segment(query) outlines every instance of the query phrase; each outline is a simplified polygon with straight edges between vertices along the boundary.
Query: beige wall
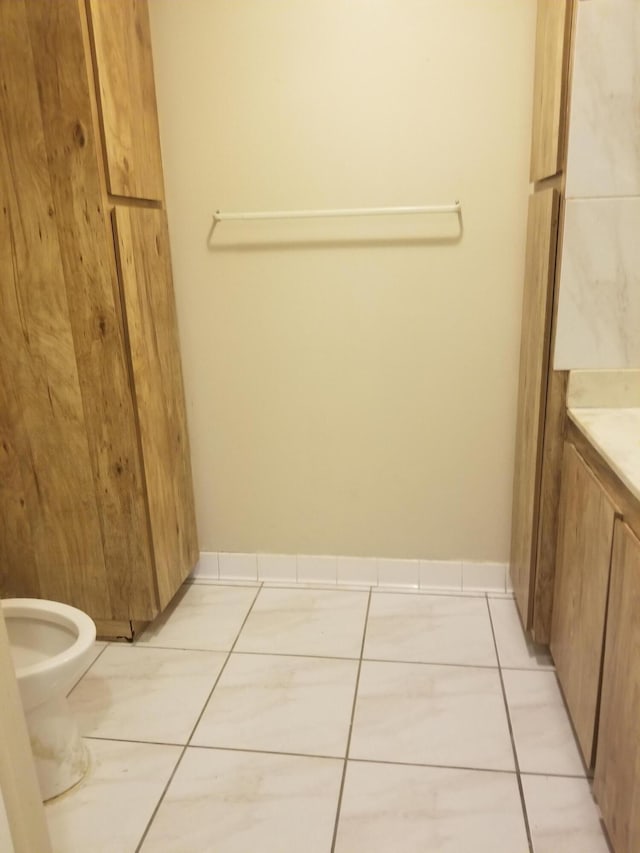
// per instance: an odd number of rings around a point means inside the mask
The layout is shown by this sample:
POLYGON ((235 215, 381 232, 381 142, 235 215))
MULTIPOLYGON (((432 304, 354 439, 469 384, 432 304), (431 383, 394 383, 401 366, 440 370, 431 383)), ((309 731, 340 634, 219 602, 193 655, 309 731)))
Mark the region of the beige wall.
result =
POLYGON ((150 0, 163 152, 202 550, 316 553, 502 561, 508 559, 535 28, 535 0, 150 0), (455 243, 456 217, 242 224, 222 223, 207 244, 212 211, 340 207, 445 203, 458 198, 463 204, 464 236, 455 243))

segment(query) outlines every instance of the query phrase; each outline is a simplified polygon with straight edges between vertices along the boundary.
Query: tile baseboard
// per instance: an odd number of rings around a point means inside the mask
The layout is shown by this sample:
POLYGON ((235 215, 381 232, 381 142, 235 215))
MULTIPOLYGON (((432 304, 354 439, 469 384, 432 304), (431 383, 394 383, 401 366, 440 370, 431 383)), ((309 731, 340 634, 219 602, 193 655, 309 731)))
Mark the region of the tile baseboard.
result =
POLYGON ((460 592, 481 592, 508 593, 512 592, 507 563, 487 562, 376 558, 372 557, 362 558, 328 555, 241 554, 201 552, 199 561, 190 576, 194 580, 240 580, 265 582, 318 583, 341 587, 358 585, 383 589, 403 589, 460 592))

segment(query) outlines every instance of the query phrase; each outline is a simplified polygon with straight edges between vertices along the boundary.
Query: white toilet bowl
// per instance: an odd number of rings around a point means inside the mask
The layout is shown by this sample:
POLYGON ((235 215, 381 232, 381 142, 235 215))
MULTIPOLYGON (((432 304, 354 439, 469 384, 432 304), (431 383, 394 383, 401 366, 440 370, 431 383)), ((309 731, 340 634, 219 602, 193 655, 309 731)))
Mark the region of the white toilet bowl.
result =
POLYGON ((89 756, 77 729, 77 724, 65 697, 88 663, 96 634, 95 625, 89 616, 74 607, 52 601, 36 599, 6 599, 1 602, 7 628, 12 656, 27 722, 33 754, 43 800, 47 800, 62 793, 77 783, 84 775, 88 767, 89 756))

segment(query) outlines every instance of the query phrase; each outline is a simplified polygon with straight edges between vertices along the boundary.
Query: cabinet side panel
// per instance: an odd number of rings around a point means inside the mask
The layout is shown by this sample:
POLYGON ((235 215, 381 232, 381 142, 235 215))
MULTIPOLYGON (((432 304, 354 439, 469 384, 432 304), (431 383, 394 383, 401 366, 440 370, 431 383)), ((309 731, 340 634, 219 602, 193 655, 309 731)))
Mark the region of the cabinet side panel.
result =
POLYGON ((92 107, 83 24, 84 6, 70 0, 63 3, 30 3, 28 16, 44 124, 44 139, 48 160, 68 302, 101 528, 111 608, 107 611, 97 599, 89 612, 96 618, 149 619, 158 612, 140 459, 121 322, 116 304, 117 286, 114 248, 110 220, 105 208, 98 167, 99 143, 92 107))
POLYGON ((101 122, 106 154, 109 189, 113 195, 146 199, 162 200, 164 196, 163 181, 148 9, 146 0, 89 0, 88 5, 99 90, 101 122))
POLYGON ((538 528, 535 534, 537 538, 532 626, 532 637, 537 643, 548 644, 550 639, 557 543, 562 461, 566 415, 566 401, 568 373, 550 370, 548 373, 540 487, 538 528))
POLYGON ((536 182, 559 173, 562 167, 564 138, 564 128, 569 70, 569 56, 572 10, 571 0, 538 0, 534 88, 534 96, 530 180, 536 182))
POLYGON ((594 792, 614 849, 619 853, 634 853, 640 849, 640 619, 640 542, 626 525, 618 520, 615 529, 611 573, 611 581, 604 662, 601 707, 594 784, 594 792))
POLYGON ((121 278, 140 430, 158 585, 161 607, 167 603, 195 564, 198 554, 190 457, 167 225, 165 211, 158 209, 118 206, 114 212, 121 278))
POLYGON ((0 563, 4 570, 3 587, 13 594, 32 594, 67 602, 89 612, 97 599, 109 614, 110 608, 101 537, 58 233, 58 215, 52 191, 28 21, 28 9, 34 5, 16 0, 1 0, 0 7, 2 42, 0 53, 0 191, 2 198, 2 227, 0 231, 0 349, 2 468, 10 476, 0 484, 3 535, 0 545, 0 563))
POLYGON ((574 725, 585 763, 589 768, 592 764, 600 679, 614 519, 617 511, 615 506, 573 446, 566 443, 563 462, 559 531, 551 638, 551 648, 557 672, 574 725))
POLYGON ((557 190, 550 189, 530 196, 523 300, 514 484, 511 550, 511 575, 518 605, 525 628, 530 628, 534 571, 541 461, 542 432, 545 413, 546 379, 549 360, 551 320, 559 203, 557 190))

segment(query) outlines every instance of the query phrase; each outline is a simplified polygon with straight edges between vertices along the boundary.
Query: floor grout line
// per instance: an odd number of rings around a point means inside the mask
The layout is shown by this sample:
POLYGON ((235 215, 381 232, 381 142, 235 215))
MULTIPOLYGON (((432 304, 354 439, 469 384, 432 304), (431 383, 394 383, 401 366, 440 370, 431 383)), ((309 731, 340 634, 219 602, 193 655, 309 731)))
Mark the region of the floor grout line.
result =
MULTIPOLYGON (((506 775, 516 775, 516 770, 491 767, 483 767, 454 764, 446 764, 427 762, 415 762, 400 760, 349 757, 349 763, 374 764, 394 766, 465 771, 483 773, 496 773, 506 775)), ((189 743, 187 748, 213 751, 236 752, 252 754, 280 755, 290 757, 310 758, 337 761, 344 761, 344 755, 330 755, 307 752, 298 752, 241 747, 219 744, 213 745, 189 743)), ((184 749, 188 744, 164 741, 144 741, 127 738, 88 735, 83 737, 84 740, 168 747, 184 749)), ((583 775, 536 771, 520 771, 520 776, 579 780, 589 782, 588 778, 583 775)))
POLYGON ((103 647, 99 652, 97 656, 90 662, 82 672, 82 673, 77 679, 66 695, 68 697, 71 693, 78 685, 84 678, 104 653, 108 647, 110 643, 103 641, 98 641, 105 643, 103 647))
POLYGON ((358 696, 358 692, 363 660, 364 649, 368 624, 372 593, 370 589, 368 598, 363 629, 363 633, 355 685, 351 716, 345 753, 343 769, 337 804, 335 821, 332 839, 331 849, 331 853, 334 853, 336 843, 346 776, 349 758, 349 753, 353 731, 353 727, 358 696))
MULTIPOLYGON (((523 818, 529 849, 529 853, 534 853, 534 849, 521 776, 519 763, 508 702, 502 671, 500 664, 498 670, 506 716, 516 772, 516 776, 522 811, 523 818)), ((486 605, 491 627, 492 634, 497 660, 500 661, 497 642, 495 632, 488 595, 486 598, 486 605)))
POLYGON ((257 599, 262 589, 262 584, 256 590, 255 595, 238 631, 235 640, 224 661, 211 689, 207 698, 204 703, 195 723, 170 776, 159 798, 137 846, 136 847, 135 853, 139 853, 165 797, 186 752, 189 746, 190 742, 211 698, 243 629, 251 613, 257 599))
MULTIPOLYGON (((499 663, 493 664, 465 663, 449 661, 423 660, 396 658, 378 658, 363 656, 362 661, 380 663, 403 664, 414 664, 420 666, 440 666, 489 670, 496 670, 500 668, 507 671, 530 672, 555 672, 554 666, 543 665, 535 667, 515 666, 499 666, 499 663)), ((243 649, 239 651, 234 650, 232 654, 239 655, 285 657, 308 659, 343 661, 359 661, 360 657, 350 656, 341 656, 325 654, 310 654, 291 652, 261 651, 243 649)), ((169 651, 201 652, 227 655, 231 653, 231 649, 215 648, 208 648, 153 644, 138 642, 126 647, 136 649, 149 649, 169 651)), ((84 677, 106 649, 103 649, 79 680, 84 677)))

